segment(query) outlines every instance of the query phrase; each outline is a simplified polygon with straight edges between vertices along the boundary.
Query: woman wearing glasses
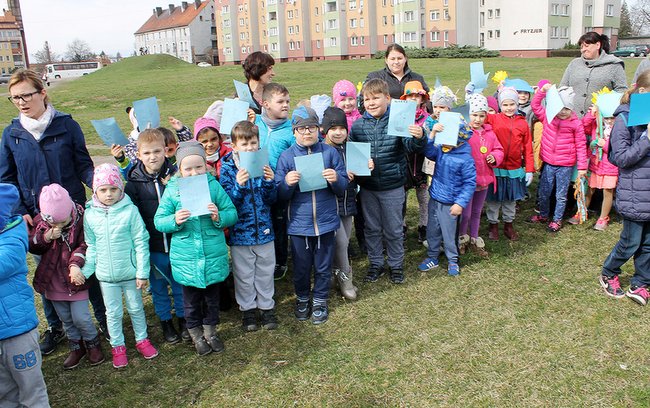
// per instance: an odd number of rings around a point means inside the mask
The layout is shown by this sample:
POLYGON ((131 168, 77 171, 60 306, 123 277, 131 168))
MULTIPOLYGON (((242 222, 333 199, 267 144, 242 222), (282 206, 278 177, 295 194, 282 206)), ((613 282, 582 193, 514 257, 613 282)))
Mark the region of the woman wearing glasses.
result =
MULTIPOLYGON (((33 223, 32 219, 38 212, 39 205, 38 200, 42 187, 56 182, 67 190, 74 202, 84 206, 86 199, 84 184, 91 188, 92 184, 94 166, 85 144, 84 136, 79 125, 70 115, 56 111, 49 102, 48 96, 40 77, 36 72, 22 69, 15 72, 8 82, 9 98, 20 114, 4 129, 0 143, 0 183, 11 183, 19 189, 20 200, 13 213, 21 214, 30 227, 33 223)), ((41 353, 50 354, 59 342, 65 338, 60 321, 50 302, 44 298, 44 310, 49 326, 41 342, 41 353)), ((101 328, 105 328, 105 310, 99 290, 95 291, 91 288, 91 299, 96 316, 101 328)))

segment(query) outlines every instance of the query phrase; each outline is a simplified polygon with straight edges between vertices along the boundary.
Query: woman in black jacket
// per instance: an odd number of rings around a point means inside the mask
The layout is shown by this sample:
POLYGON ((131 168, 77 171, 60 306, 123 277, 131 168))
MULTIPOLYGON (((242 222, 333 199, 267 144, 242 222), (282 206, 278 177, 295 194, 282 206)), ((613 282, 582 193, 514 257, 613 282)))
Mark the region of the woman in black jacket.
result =
POLYGON ((387 47, 385 59, 385 66, 383 69, 369 73, 365 81, 375 78, 380 78, 387 82, 389 86, 389 93, 392 99, 400 99, 404 91, 404 85, 410 81, 418 81, 422 84, 424 89, 429 93, 429 88, 421 75, 412 71, 409 67, 406 52, 403 47, 398 44, 392 44, 387 47))

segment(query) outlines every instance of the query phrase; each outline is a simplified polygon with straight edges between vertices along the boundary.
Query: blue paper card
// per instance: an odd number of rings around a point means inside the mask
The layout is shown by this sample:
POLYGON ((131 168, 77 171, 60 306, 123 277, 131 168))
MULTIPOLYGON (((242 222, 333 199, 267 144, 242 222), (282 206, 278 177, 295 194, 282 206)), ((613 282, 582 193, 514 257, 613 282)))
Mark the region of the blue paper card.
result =
POLYGON ((616 92, 609 92, 611 93, 602 94, 598 96, 596 104, 598 108, 599 113, 605 118, 609 117, 613 117, 615 111, 618 107, 623 94, 616 92))
POLYGON ((558 92, 557 88, 554 84, 547 92, 546 97, 546 114, 547 122, 551 122, 564 107, 564 104, 558 92))
POLYGON ((114 117, 98 120, 91 120, 91 122, 97 132, 106 145, 110 147, 113 144, 125 146, 129 143, 127 138, 121 130, 114 117))
POLYGON ((140 131, 141 131, 147 128, 156 128, 160 126, 160 113, 156 97, 151 97, 133 102, 133 107, 140 131))
POLYGON ((401 137, 412 137, 409 133, 408 127, 414 124, 417 105, 416 101, 391 99, 390 110, 387 133, 389 135, 401 137))
POLYGON ((628 121, 628 126, 647 125, 650 121, 650 93, 636 93, 631 95, 631 99, 629 116, 628 121))
POLYGON ((212 202, 211 200, 207 176, 207 174, 203 174, 195 176, 178 178, 178 185, 181 204, 181 208, 190 211, 191 217, 209 214, 208 205, 212 202))
POLYGON ((237 122, 247 120, 248 116, 249 103, 245 101, 227 98, 224 100, 223 113, 220 126, 220 133, 229 135, 231 133, 232 129, 237 122))
POLYGON ((239 167, 247 170, 251 179, 253 178, 262 177, 264 174, 264 166, 269 165, 269 161, 268 150, 265 148, 260 149, 260 150, 252 152, 248 152, 242 151, 238 152, 239 158, 239 167))
POLYGON ((480 92, 487 87, 488 83, 487 84, 487 79, 489 75, 484 72, 484 65, 482 61, 477 62, 470 63, 470 73, 471 81, 475 86, 475 92, 480 92))
POLYGON ((441 145, 456 146, 458 143, 458 138, 459 128, 461 121, 461 114, 456 112, 441 112, 439 118, 439 123, 445 127, 443 131, 435 134, 434 145, 441 145))
POLYGON ((299 187, 301 192, 307 192, 322 189, 327 187, 327 183, 322 174, 324 170, 324 165, 322 153, 315 153, 302 156, 296 156, 294 159, 296 170, 301 176, 299 182, 299 187))
POLYGON ((436 77, 436 80, 434 85, 434 89, 437 88, 441 87, 442 85, 440 80, 439 77, 436 77))
POLYGON ((236 90, 237 95, 239 99, 248 103, 250 108, 254 108, 257 106, 255 102, 251 93, 250 89, 247 84, 241 82, 236 80, 233 80, 236 90))
POLYGON ((348 171, 358 176, 370 176, 371 172, 368 166, 368 161, 370 160, 371 148, 371 143, 353 142, 346 142, 346 166, 348 171))

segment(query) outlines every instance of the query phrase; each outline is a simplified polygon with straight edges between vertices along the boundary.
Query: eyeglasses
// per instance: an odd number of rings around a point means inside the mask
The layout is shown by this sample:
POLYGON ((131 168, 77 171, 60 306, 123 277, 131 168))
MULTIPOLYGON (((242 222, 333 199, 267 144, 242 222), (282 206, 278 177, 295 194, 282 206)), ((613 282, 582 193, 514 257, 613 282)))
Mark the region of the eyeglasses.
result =
POLYGON ((34 91, 34 92, 22 94, 21 95, 9 96, 8 99, 9 101, 14 103, 15 104, 19 103, 20 99, 24 102, 29 102, 33 99, 33 95, 40 93, 42 91, 34 91))
POLYGON ((308 126, 304 127, 297 127, 296 130, 298 133, 303 135, 308 132, 311 133, 316 133, 318 130, 318 126, 308 126))

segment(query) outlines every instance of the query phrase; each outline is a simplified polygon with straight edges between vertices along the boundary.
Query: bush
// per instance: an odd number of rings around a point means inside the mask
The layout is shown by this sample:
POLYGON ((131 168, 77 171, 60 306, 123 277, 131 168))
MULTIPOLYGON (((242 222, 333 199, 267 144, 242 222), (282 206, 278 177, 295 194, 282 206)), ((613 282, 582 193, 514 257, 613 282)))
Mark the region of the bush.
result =
POLYGON ((552 57, 579 57, 581 54, 579 49, 555 49, 557 50, 552 50, 549 52, 549 56, 552 57))
MULTIPOLYGON (((415 59, 426 58, 484 58, 497 57, 500 55, 498 51, 487 50, 483 48, 474 46, 459 46, 453 45, 446 48, 439 47, 427 48, 405 47, 407 57, 415 59)), ((385 58, 385 51, 382 50, 375 53, 373 58, 377 59, 381 59, 385 58)))

